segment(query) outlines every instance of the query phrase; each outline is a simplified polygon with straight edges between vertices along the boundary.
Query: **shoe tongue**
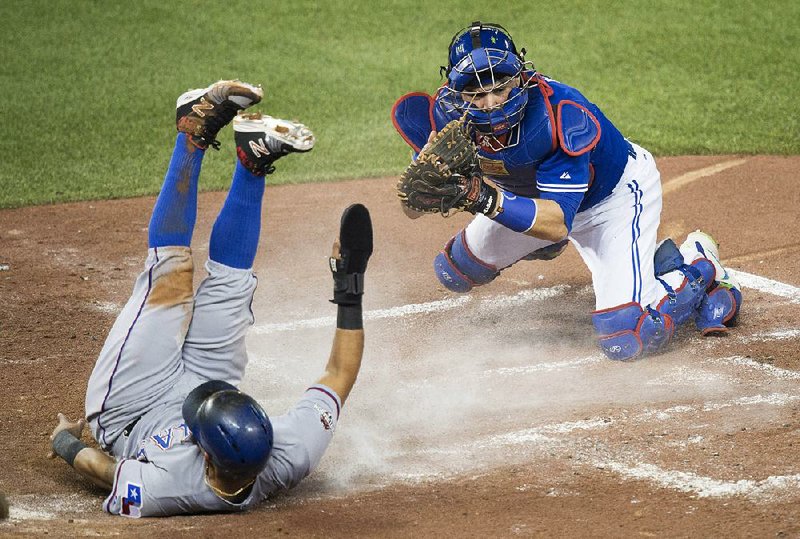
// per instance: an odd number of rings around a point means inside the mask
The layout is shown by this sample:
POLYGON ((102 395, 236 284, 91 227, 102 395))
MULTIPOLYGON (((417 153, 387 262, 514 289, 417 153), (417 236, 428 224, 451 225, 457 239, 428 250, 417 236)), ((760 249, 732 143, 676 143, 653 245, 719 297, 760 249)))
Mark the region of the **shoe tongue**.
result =
POLYGON ((252 104, 252 99, 244 96, 229 96, 228 99, 236 104, 242 108, 246 108, 252 104))

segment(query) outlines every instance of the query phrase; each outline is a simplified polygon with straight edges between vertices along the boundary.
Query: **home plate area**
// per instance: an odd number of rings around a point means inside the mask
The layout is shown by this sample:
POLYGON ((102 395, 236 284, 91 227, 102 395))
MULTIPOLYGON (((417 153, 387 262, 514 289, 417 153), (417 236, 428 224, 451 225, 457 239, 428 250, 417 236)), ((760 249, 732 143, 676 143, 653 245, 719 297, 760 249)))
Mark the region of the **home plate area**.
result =
MULTIPOLYGON (((791 421, 800 406, 800 375, 779 353, 800 336, 795 287, 743 272, 735 272, 745 292, 747 318, 725 338, 703 338, 691 327, 683 327, 668 352, 645 360, 625 363, 608 360, 598 350, 583 315, 592 310, 593 296, 589 287, 526 288, 503 295, 465 296, 366 311, 368 341, 363 373, 343 413, 337 436, 318 471, 300 489, 304 496, 344 495, 401 484, 454 480, 517 464, 543 468, 553 496, 559 496, 559 484, 588 469, 607 471, 620 481, 644 481, 655 487, 683 492, 695 497, 742 497, 753 502, 800 500, 800 467, 791 443, 799 436, 791 421)), ((245 385, 269 410, 285 409, 301 391, 315 358, 325 357, 333 320, 323 317, 273 323, 266 314, 266 322, 255 327, 249 341, 251 360, 245 385)))

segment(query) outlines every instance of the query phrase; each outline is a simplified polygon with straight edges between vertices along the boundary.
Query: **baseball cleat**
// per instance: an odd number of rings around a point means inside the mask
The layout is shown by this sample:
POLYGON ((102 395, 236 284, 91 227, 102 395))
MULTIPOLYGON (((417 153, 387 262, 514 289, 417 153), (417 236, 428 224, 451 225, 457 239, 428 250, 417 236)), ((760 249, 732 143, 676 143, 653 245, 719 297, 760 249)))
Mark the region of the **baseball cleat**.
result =
POLYGON ((178 98, 177 103, 176 122, 178 131, 188 134, 192 142, 200 148, 205 149, 211 146, 218 149, 219 143, 216 139, 218 132, 234 118, 237 113, 261 101, 263 94, 262 88, 237 80, 221 80, 206 88, 187 91, 178 98))
POLYGON ((722 287, 740 289, 739 283, 722 264, 719 257, 719 245, 712 236, 699 230, 697 230, 688 234, 686 240, 681 246, 680 250, 689 263, 702 256, 709 259, 715 267, 715 279, 722 287), (688 253, 698 253, 693 257, 686 256, 688 253))
POLYGON ((272 173, 275 169, 273 163, 278 159, 290 153, 307 152, 314 148, 315 138, 311 130, 301 123, 276 118, 258 113, 251 114, 241 114, 234 119, 234 129, 237 155, 242 164, 249 170, 255 174, 261 176, 272 173))

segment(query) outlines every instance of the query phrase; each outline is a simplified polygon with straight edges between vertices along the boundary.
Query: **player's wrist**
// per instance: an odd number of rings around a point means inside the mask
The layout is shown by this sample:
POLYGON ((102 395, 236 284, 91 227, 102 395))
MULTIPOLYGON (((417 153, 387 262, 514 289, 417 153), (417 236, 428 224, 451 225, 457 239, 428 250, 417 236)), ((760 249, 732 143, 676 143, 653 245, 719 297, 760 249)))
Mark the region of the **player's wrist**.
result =
POLYGON ((502 192, 495 187, 485 182, 480 176, 473 178, 474 186, 467 195, 467 198, 473 201, 470 210, 473 214, 481 213, 490 218, 494 218, 500 210, 502 212, 502 192))
POLYGON ((63 430, 55 435, 52 441, 52 449, 54 453, 60 457, 71 466, 74 466, 74 462, 79 452, 87 447, 77 438, 73 434, 66 430, 63 430))
POLYGON ((358 330, 363 329, 363 315, 362 306, 360 303, 353 305, 338 305, 337 318, 337 329, 354 330, 358 330))

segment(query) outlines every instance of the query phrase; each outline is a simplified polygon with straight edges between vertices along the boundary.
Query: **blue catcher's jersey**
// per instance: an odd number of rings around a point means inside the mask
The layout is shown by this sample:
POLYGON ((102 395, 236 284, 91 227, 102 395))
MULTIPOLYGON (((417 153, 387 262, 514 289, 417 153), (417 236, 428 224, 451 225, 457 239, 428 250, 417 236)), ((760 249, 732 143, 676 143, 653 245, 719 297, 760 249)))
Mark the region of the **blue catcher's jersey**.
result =
MULTIPOLYGON (((630 155, 634 155, 631 145, 597 107, 574 88, 554 80, 537 76, 538 84, 528 89, 529 96, 523 119, 508 135, 507 146, 497 151, 491 147, 490 140, 477 135, 482 172, 503 189, 521 196, 554 200, 563 208, 566 224, 569 229, 576 213, 594 206, 611 193, 621 177, 630 155)), ((436 130, 458 117, 458 113, 447 114, 436 96, 432 112, 436 130)))

